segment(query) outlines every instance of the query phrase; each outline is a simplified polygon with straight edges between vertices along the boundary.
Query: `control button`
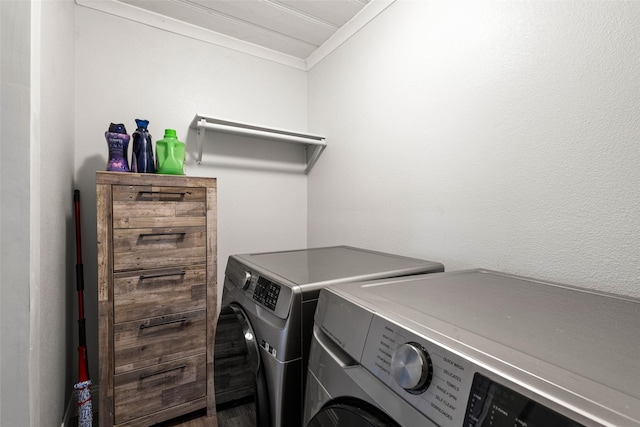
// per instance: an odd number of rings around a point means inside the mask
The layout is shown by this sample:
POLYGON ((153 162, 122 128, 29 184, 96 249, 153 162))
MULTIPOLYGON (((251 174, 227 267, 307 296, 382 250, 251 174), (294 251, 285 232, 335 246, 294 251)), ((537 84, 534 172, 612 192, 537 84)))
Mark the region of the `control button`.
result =
POLYGON ((249 288, 251 281, 252 276, 250 272, 249 271, 245 271, 244 273, 244 277, 242 278, 241 285, 242 290, 246 290, 249 288))
POLYGON ((253 299, 267 308, 273 311, 275 311, 280 291, 280 285, 275 283, 271 282, 263 277, 258 277, 255 286, 253 293, 253 299))
POLYGON ((396 382, 404 389, 409 392, 415 394, 419 394, 425 391, 430 384, 433 374, 432 361, 427 351, 420 345, 416 343, 406 343, 401 345, 394 351, 391 361, 391 373, 396 382))

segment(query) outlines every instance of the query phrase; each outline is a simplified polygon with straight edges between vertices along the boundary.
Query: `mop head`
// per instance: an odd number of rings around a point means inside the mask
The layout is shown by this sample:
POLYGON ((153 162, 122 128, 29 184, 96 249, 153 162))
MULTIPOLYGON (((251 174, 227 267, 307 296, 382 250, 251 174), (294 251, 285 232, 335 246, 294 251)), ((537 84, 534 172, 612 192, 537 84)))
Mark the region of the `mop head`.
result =
POLYGON ((78 427, 92 427, 92 400, 91 396, 90 391, 91 380, 88 380, 75 384, 74 387, 78 392, 78 427))

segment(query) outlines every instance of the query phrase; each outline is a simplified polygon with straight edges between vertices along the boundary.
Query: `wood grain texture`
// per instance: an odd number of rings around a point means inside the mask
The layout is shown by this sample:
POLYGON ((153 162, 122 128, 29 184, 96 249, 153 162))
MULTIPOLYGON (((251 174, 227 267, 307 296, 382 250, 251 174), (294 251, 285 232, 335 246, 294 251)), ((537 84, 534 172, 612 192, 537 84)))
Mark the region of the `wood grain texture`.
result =
POLYGON ((204 205, 206 194, 206 188, 150 185, 113 185, 113 200, 114 204, 121 202, 131 202, 135 204, 145 205, 151 202, 199 203, 201 207, 200 216, 205 216, 204 205))
POLYGON ((183 176, 156 174, 124 173, 118 172, 96 171, 96 183, 110 185, 149 185, 173 187, 192 187, 217 188, 216 179, 212 178, 183 176))
POLYGON ((206 264, 207 248, 206 243, 207 235, 205 227, 186 227, 182 228, 165 228, 133 229, 124 230, 120 229, 113 230, 113 271, 139 270, 199 264, 206 264))
POLYGON ((138 271, 114 273, 114 321, 117 323, 169 314, 202 309, 206 308, 207 283, 206 278, 206 264, 191 266, 184 266, 162 269, 152 269, 142 272, 138 271))
MULTIPOLYGON (((241 405, 219 411, 216 418, 219 424, 225 427, 249 427, 256 426, 256 419, 255 406, 252 402, 248 404, 241 405)), ((206 411, 199 410, 156 425, 153 427, 209 427, 213 426, 211 417, 207 417, 206 411)))
POLYGON ((112 308, 113 298, 112 274, 111 269, 112 262, 111 207, 111 185, 97 185, 96 189, 97 197, 96 203, 97 211, 98 281, 98 326, 99 352, 98 356, 99 366, 99 384, 103 390, 99 395, 99 408, 98 419, 100 425, 108 425, 112 422, 114 414, 113 393, 113 374, 114 370, 113 359, 113 312, 112 308))
POLYGON ((147 319, 138 320, 114 325, 114 362, 116 374, 199 353, 205 353, 206 345, 206 310, 178 313, 147 319))
POLYGON ((213 351, 217 314, 217 184, 215 179, 168 175, 97 172, 98 244, 98 275, 100 388, 99 417, 100 426, 148 426, 199 410, 206 410, 206 425, 217 426, 213 385, 213 351))
POLYGON ((218 287, 217 282, 217 187, 209 186, 206 192, 207 232, 207 281, 210 285, 207 294, 207 306, 215 308, 207 311, 207 347, 210 351, 207 354, 207 414, 209 418, 215 419, 216 409, 214 371, 214 346, 216 333, 217 321, 220 309, 217 303, 218 298, 217 291, 218 287))
POLYGON ((133 370, 123 374, 115 376, 115 405, 116 423, 122 423, 173 406, 187 402, 206 395, 206 385, 205 354, 180 359, 138 370, 133 370))
MULTIPOLYGON (((236 406, 219 412, 218 417, 220 424, 226 427, 239 427, 256 426, 256 418, 255 405, 251 403, 244 405, 236 406)), ((199 424, 205 426, 209 424, 199 424)), ((196 425, 188 427, 198 427, 196 425)), ((206 423, 206 420, 202 421, 206 423)))
MULTIPOLYGON (((202 397, 179 405, 174 406, 148 414, 124 423, 118 424, 118 427, 143 427, 156 426, 160 423, 167 420, 172 421, 183 415, 192 413, 205 407, 206 401, 206 397, 202 397)), ((206 418, 208 421, 207 426, 216 427, 218 426, 217 420, 215 416, 206 418)))

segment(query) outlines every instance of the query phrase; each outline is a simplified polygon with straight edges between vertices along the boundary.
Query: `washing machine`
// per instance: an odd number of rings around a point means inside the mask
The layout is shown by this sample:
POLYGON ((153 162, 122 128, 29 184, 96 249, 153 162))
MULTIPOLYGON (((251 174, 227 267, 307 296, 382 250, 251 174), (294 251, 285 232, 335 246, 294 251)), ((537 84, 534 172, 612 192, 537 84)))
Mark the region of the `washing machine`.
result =
POLYGON ((306 373, 315 309, 321 288, 340 283, 445 271, 440 263, 346 246, 335 246, 291 251, 235 255, 229 257, 226 268, 220 316, 217 324, 214 357, 214 377, 219 425, 252 425, 276 427, 301 427, 306 373))
POLYGON ((316 313, 310 357, 303 425, 307 427, 413 426, 468 427, 574 427, 585 426, 640 427, 640 300, 622 297, 485 270, 468 270, 405 278, 336 285, 321 291, 316 313))

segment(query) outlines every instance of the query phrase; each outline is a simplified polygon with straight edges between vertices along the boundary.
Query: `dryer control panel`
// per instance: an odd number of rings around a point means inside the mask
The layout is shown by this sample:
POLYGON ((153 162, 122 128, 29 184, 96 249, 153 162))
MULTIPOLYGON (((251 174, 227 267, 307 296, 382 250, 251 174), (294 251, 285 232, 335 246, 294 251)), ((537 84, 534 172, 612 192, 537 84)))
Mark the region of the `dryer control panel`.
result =
POLYGON ((269 313, 281 319, 287 319, 289 315, 290 305, 292 304, 293 294, 292 288, 282 283, 278 283, 266 276, 261 272, 250 266, 241 263, 232 257, 230 257, 225 272, 225 286, 229 286, 233 291, 254 302, 258 307, 263 308, 269 313))
POLYGON ((244 292, 247 297, 252 299, 258 306, 262 307, 274 315, 282 319, 287 319, 288 317, 293 296, 292 289, 282 284, 276 282, 254 271, 252 274, 252 279, 249 287, 244 292))

